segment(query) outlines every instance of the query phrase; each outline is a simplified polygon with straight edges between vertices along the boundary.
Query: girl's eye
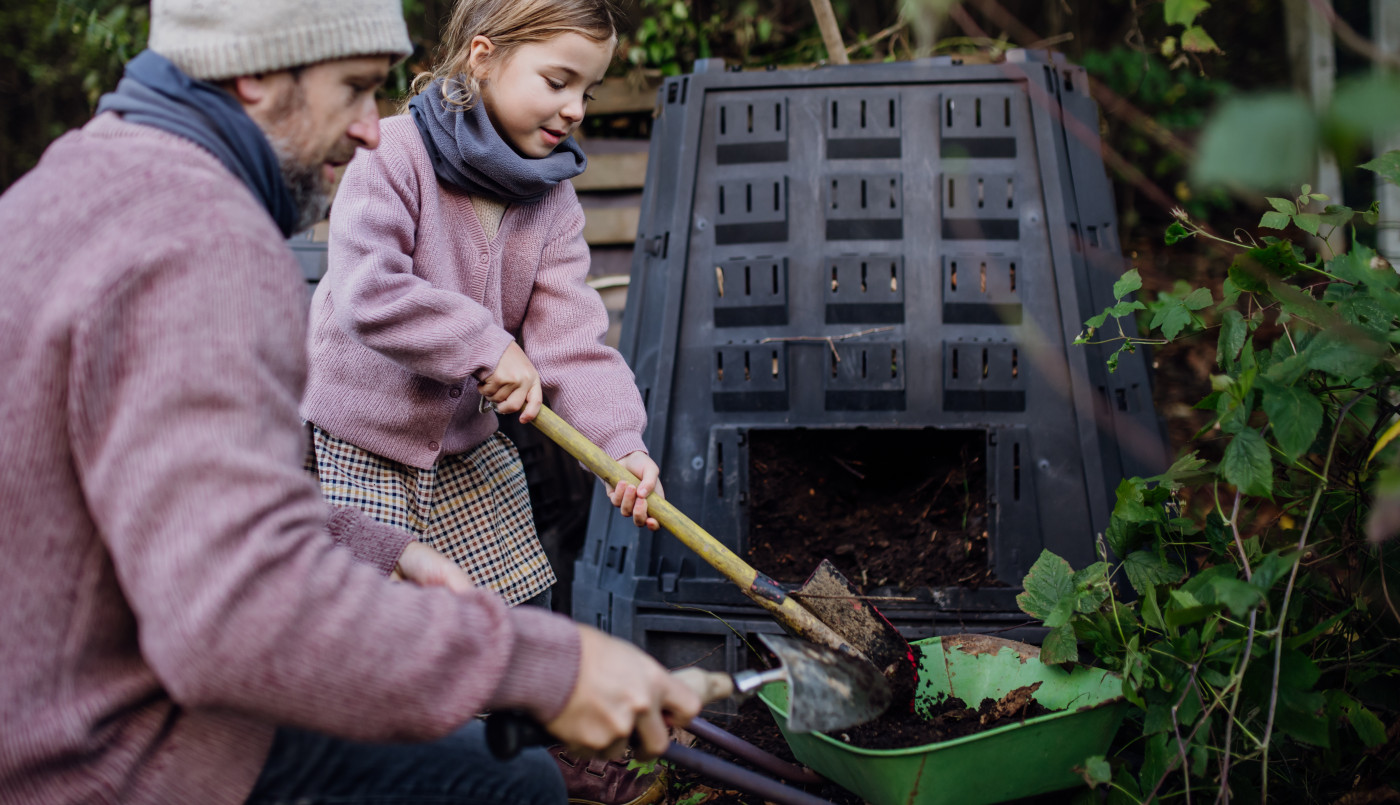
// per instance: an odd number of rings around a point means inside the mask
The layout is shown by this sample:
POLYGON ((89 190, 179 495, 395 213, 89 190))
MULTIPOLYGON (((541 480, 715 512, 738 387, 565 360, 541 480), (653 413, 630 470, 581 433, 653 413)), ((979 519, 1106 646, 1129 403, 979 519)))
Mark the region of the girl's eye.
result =
POLYGON ((590 102, 596 100, 594 96, 590 94, 584 93, 584 100, 590 102))
POLYGON ((551 79, 546 79, 548 86, 552 89, 556 91, 564 89, 565 84, 551 79))

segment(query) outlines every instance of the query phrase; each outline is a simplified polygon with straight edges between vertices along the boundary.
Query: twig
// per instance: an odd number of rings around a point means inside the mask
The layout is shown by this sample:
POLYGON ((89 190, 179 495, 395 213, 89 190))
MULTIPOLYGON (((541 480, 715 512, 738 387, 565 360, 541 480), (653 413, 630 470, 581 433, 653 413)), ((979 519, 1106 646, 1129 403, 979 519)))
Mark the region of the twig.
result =
POLYGON ((1322 0, 1308 0, 1314 9, 1328 24, 1341 42, 1356 53, 1374 62, 1400 68, 1400 56, 1385 53, 1372 42, 1359 35, 1346 21, 1337 16, 1331 4, 1322 0))
POLYGON ((1397 612, 1395 605, 1390 596, 1385 576, 1385 566, 1383 556, 1383 547, 1378 546, 1377 552, 1381 585, 1385 600, 1389 610, 1400 624, 1400 612, 1397 612))
POLYGON ((1237 672, 1240 678, 1233 681, 1234 693, 1228 712, 1220 774, 1221 786, 1216 799, 1222 805, 1228 805, 1229 801, 1228 777, 1231 757, 1231 745, 1236 713, 1242 689, 1240 682, 1245 668, 1247 668, 1256 631, 1258 607, 1251 609, 1245 649, 1237 672))
POLYGON ((860 472, 841 459, 835 456, 829 456, 832 460, 848 472, 860 480, 866 480, 866 475, 860 472))
MULTIPOLYGON (((1295 560, 1292 565, 1275 631, 1272 685, 1270 692, 1268 714, 1262 740, 1261 777, 1260 802, 1267 802, 1269 749, 1272 730, 1276 713, 1282 650, 1285 633, 1284 626, 1301 561, 1295 560)), ((1323 493, 1328 486, 1327 479, 1338 439, 1352 408, 1359 402, 1377 389, 1388 383, 1388 379, 1370 387, 1343 406, 1340 412, 1328 446, 1322 471, 1323 480, 1319 482, 1311 500, 1306 520, 1296 545, 1297 554, 1301 559, 1323 493)))
POLYGON ((893 327, 887 326, 863 330, 836 336, 802 336, 780 337, 768 337, 758 340, 760 344, 775 342, 795 342, 822 341, 827 343, 831 349, 835 361, 839 363, 841 359, 835 348, 834 342, 862 336, 875 333, 893 330, 893 327))
POLYGON ((871 46, 896 33, 907 27, 907 21, 901 20, 870 37, 862 40, 845 48, 846 53, 849 55, 862 48, 871 46))
POLYGON ((1252 571, 1243 545, 1238 526, 1238 518, 1241 500, 1242 492, 1237 489, 1230 521, 1234 539, 1247 580, 1252 581, 1252 571))

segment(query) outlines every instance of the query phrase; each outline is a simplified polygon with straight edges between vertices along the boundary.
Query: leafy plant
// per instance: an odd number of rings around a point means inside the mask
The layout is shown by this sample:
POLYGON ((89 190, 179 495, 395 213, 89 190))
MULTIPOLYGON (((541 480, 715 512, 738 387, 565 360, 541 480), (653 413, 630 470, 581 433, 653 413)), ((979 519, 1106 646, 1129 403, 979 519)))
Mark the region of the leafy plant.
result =
MULTIPOLYGON (((1208 288, 1181 287, 1146 303, 1132 298, 1142 280, 1131 270, 1115 284, 1116 304, 1087 321, 1081 344, 1097 337, 1111 318, 1117 327, 1118 352, 1186 337, 1215 337, 1218 370, 1211 393, 1196 406, 1212 415, 1196 441, 1219 451, 1218 462, 1191 451, 1160 476, 1124 479, 1099 549, 1101 561, 1077 570, 1050 552, 1043 553, 1025 578, 1019 606, 1050 629, 1041 653, 1046 663, 1077 662, 1081 644, 1101 664, 1123 675, 1123 695, 1136 706, 1137 737, 1112 758, 1086 760, 1085 781, 1111 786, 1110 802, 1146 802, 1177 794, 1252 801, 1328 801, 1359 786, 1400 786, 1394 738, 1400 702, 1392 691, 1400 673, 1400 614, 1390 591, 1400 580, 1400 564, 1368 545, 1364 532, 1378 481, 1398 476, 1379 467, 1395 461, 1396 382, 1400 379, 1400 276, 1374 250, 1354 240, 1346 251, 1311 256, 1288 239, 1238 232, 1234 240, 1217 237, 1178 209, 1165 240, 1206 239, 1235 253, 1218 297, 1208 288), (1130 324, 1139 313, 1147 322, 1143 336, 1130 324)), ((1374 222, 1378 212, 1337 206, 1305 186, 1292 198, 1271 198, 1259 226, 1285 234, 1295 230, 1324 238, 1358 221, 1374 222)), ((1367 164, 1385 176, 1400 179, 1400 151, 1367 164)), ((1400 482, 1379 491, 1400 500, 1400 482)))

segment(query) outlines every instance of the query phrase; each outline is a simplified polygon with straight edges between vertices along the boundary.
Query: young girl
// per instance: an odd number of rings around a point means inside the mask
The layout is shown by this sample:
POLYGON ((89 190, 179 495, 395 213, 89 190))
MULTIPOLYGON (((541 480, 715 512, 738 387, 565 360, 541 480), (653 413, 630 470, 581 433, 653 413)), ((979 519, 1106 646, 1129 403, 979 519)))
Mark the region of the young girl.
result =
POLYGON ((377 519, 409 529, 512 603, 547 603, 554 576, 535 532, 521 461, 491 409, 533 420, 546 393, 557 412, 639 477, 641 484, 610 489, 611 502, 640 526, 659 527, 647 514, 646 495, 657 490, 658 469, 641 442, 646 416, 631 373, 618 353, 602 343, 608 320, 600 298, 585 284, 590 255, 582 234, 584 215, 569 180, 583 171, 587 161, 574 138, 592 91, 601 81, 616 47, 617 13, 606 0, 461 0, 453 13, 442 49, 447 56, 405 114, 381 121, 379 149, 360 152, 344 173, 330 220, 329 269, 312 300, 308 384, 301 413, 313 425, 316 470, 330 502, 360 507, 377 519))

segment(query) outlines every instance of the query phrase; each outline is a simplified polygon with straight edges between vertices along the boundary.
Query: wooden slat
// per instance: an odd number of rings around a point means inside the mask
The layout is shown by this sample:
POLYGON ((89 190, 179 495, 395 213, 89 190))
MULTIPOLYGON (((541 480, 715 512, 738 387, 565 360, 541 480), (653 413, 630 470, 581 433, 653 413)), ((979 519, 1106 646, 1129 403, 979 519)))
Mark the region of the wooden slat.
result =
POLYGON ((634 206, 586 209, 583 233, 586 241, 591 245, 625 244, 635 242, 640 216, 640 205, 634 206))
MULTIPOLYGON (((635 152, 611 153, 588 153, 588 166, 585 172, 572 180, 574 188, 579 191, 618 190, 625 189, 631 190, 643 188, 648 160, 646 149, 635 152)), ((583 145, 587 153, 594 140, 583 145)), ((647 141, 643 140, 639 143, 645 146, 647 141)))
POLYGON ((647 77, 639 86, 632 78, 620 77, 607 78, 594 92, 594 100, 589 103, 587 113, 593 115, 648 112, 652 110, 656 103, 656 92, 662 81, 661 76, 647 77))

